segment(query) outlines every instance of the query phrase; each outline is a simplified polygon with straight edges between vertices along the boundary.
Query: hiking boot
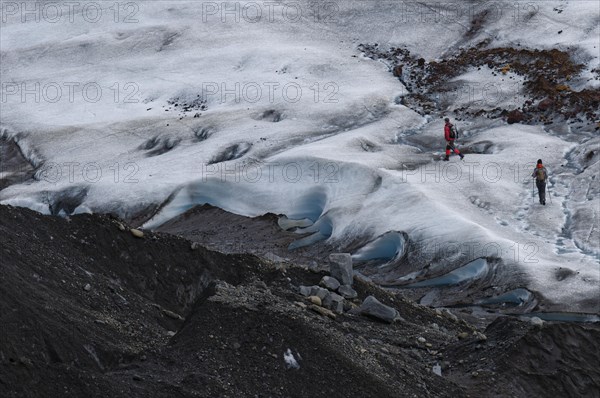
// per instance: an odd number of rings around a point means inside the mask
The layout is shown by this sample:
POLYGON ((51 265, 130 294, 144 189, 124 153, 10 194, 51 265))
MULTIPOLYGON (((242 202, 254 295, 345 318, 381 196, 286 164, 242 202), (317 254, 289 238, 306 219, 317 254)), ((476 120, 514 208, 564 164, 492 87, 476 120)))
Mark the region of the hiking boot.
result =
POLYGON ((459 155, 461 160, 465 159, 464 158, 464 156, 465 155, 461 154, 459 155))
POLYGON ((444 161, 449 161, 449 157, 447 154, 443 160, 444 161))

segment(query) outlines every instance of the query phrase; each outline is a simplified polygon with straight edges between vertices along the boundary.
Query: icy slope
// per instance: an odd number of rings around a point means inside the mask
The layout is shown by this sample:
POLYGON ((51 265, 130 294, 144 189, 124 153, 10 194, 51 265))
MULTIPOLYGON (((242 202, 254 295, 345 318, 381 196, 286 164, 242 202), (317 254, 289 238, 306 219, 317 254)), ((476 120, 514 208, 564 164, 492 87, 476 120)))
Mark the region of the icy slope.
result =
MULTIPOLYGON (((597 143, 568 142, 549 129, 479 119, 462 123, 468 163, 437 162, 444 147, 440 118, 422 117, 397 102, 408 90, 389 72, 387 64, 362 57, 355 49, 360 42, 403 47, 429 60, 488 39, 491 46, 569 49, 587 68, 573 81, 580 88, 598 86, 592 70, 598 67, 598 3, 583 1, 480 4, 465 2, 439 4, 388 2, 347 1, 317 5, 309 2, 296 3, 297 9, 274 6, 270 17, 268 3, 238 3, 232 15, 213 2, 136 2, 134 8, 121 10, 116 22, 112 4, 104 3, 99 21, 90 22, 89 10, 63 16, 60 22, 21 20, 21 10, 4 10, 0 42, 2 54, 2 138, 15 140, 36 170, 36 178, 0 191, 0 203, 26 206, 45 213, 114 212, 128 218, 150 218, 159 205, 166 204, 145 226, 154 227, 197 204, 209 203, 239 214, 252 216, 272 212, 314 221, 312 238, 302 244, 324 239, 340 247, 360 239, 371 240, 395 230, 426 254, 419 265, 431 262, 433 270, 452 269, 479 256, 498 255, 517 283, 547 298, 553 309, 596 311, 599 277, 597 160, 597 143), (542 209, 531 199, 531 163, 541 156, 550 168, 552 204, 542 209), (571 278, 559 279, 554 275, 559 266, 572 270, 571 278), (263 12, 258 22, 252 11, 263 12)), ((473 70, 456 79, 472 88, 496 83, 516 92, 504 100, 514 103, 524 100, 518 76, 494 76, 486 70, 473 70)), ((415 269, 399 267, 375 278, 390 283, 415 269)), ((478 98, 462 97, 449 107, 467 106, 478 98)))

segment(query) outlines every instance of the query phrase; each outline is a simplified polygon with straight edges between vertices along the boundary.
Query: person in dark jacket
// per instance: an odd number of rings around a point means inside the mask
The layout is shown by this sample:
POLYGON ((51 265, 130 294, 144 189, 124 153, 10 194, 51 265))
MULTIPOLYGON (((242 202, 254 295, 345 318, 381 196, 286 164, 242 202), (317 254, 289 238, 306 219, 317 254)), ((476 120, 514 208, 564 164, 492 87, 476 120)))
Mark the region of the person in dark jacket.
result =
POLYGON ((545 196, 545 192, 546 184, 548 176, 546 168, 544 167, 541 159, 538 159, 536 167, 532 173, 532 177, 535 178, 535 182, 538 189, 539 198, 540 204, 545 205, 546 203, 545 196))
POLYGON ((461 159, 463 159, 464 155, 460 153, 460 151, 454 146, 454 141, 457 137, 456 130, 450 122, 450 118, 445 118, 445 124, 444 129, 445 139, 447 143, 446 150, 446 155, 443 161, 449 161, 449 157, 452 151, 460 156, 461 159))

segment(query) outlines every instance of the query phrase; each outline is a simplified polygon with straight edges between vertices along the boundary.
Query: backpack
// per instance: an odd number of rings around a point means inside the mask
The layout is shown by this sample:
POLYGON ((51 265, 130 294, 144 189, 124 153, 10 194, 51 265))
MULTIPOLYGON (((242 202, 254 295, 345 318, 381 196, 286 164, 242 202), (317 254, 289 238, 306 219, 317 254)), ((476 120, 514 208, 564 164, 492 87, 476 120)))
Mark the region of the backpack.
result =
POLYGON ((536 180, 539 181, 546 181, 547 177, 547 172, 544 166, 541 168, 536 168, 535 174, 536 176, 536 180))
POLYGON ((451 139, 458 139, 459 135, 458 131, 455 125, 451 125, 450 127, 450 131, 449 136, 451 139))

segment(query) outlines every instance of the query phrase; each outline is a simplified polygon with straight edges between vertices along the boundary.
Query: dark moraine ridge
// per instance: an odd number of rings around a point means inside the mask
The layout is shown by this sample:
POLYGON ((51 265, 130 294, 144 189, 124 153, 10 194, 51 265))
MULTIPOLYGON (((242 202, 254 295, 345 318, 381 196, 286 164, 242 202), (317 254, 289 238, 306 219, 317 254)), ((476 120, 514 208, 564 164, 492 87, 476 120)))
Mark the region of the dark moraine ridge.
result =
POLYGON ((104 215, 81 215, 65 218, 42 215, 27 209, 0 206, 0 397, 435 397, 566 397, 600 397, 599 325, 550 322, 539 325, 504 316, 480 330, 446 312, 418 305, 357 278, 353 283, 359 298, 347 302, 350 308, 371 294, 398 311, 402 319, 392 324, 379 323, 350 311, 331 318, 305 308, 306 299, 297 293, 299 285, 316 285, 326 272, 314 272, 292 264, 282 266, 248 254, 226 254, 208 250, 183 238, 164 233, 144 232, 143 237, 135 237, 123 221, 104 215), (283 356, 289 349, 299 363, 299 369, 288 368, 283 356), (436 364, 441 366, 442 377, 431 371, 436 364))

